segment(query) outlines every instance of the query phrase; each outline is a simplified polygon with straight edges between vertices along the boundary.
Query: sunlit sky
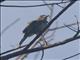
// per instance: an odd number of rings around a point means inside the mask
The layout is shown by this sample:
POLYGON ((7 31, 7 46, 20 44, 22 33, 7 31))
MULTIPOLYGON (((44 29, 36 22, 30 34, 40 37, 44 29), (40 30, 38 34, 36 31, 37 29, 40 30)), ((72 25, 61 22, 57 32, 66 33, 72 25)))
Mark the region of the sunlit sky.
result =
MULTIPOLYGON (((31 8, 24 7, 26 8, 10 7, 1 7, 1 32, 9 25, 16 20, 19 19, 17 22, 5 31, 4 32, 1 36, 1 52, 3 52, 9 50, 13 48, 16 48, 19 42, 22 38, 23 37, 23 33, 22 32, 25 27, 32 21, 37 19, 38 17, 39 16, 43 14, 47 15, 50 14, 50 9, 49 11, 48 7, 44 6, 42 7, 31 7, 33 8, 29 7, 31 8)), ((65 58, 75 54, 79 52, 80 52, 79 40, 77 40, 66 44, 62 46, 57 47, 45 50, 45 54, 43 60, 61 60, 65 58)), ((57 27, 61 26, 65 23, 66 24, 70 24, 76 22, 76 18, 73 16, 76 15, 80 22, 80 10, 79 1, 78 1, 74 4, 64 13, 52 24, 50 28, 55 28, 57 25, 57 27)), ((50 42, 48 43, 51 44, 52 44, 59 41, 62 41, 73 36, 76 33, 67 28, 63 28, 65 29, 62 29, 55 31, 54 36, 46 39, 47 41, 51 39, 54 39, 50 42)), ((5 5, 23 5, 21 6, 34 5, 43 4, 43 1, 6 1, 0 4, 5 5)), ((26 57, 25 60, 35 60, 35 56, 38 55, 38 58, 37 56, 36 60, 40 60, 41 56, 41 51, 39 54, 39 52, 37 53, 30 53, 32 54, 28 55, 27 59, 26 57)), ((53 17, 60 11, 61 11, 62 8, 56 5, 54 5, 53 10, 54 10, 53 13, 53 17)), ((28 44, 35 36, 36 35, 32 36, 26 39, 27 40, 23 43, 25 44, 27 43, 28 44)), ((79 58, 80 56, 77 56, 70 59, 71 60, 79 60, 79 58)), ((53 33, 53 31, 52 31, 48 32, 48 33, 45 38, 53 33)), ((67 4, 62 4, 63 7, 67 6, 65 5, 67 4)), ((77 26, 73 26, 73 27, 77 29, 77 26)), ((15 60, 15 58, 11 59, 9 60, 15 60)), ((54 2, 55 1, 51 1, 50 3, 54 2)), ((49 22, 49 17, 48 20, 49 22)), ((48 1, 47 2, 48 4, 48 1)))

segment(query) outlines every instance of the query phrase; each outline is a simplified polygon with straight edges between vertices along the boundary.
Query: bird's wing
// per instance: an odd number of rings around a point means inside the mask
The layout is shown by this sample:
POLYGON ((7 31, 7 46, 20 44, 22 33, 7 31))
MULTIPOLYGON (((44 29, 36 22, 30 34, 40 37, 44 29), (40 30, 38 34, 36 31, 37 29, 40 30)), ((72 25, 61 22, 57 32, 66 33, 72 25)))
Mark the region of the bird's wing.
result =
POLYGON ((27 30, 27 26, 23 31, 24 34, 27 30))
POLYGON ((26 33, 30 31, 30 29, 31 31, 33 27, 36 22, 37 21, 32 21, 23 31, 23 33, 26 33))

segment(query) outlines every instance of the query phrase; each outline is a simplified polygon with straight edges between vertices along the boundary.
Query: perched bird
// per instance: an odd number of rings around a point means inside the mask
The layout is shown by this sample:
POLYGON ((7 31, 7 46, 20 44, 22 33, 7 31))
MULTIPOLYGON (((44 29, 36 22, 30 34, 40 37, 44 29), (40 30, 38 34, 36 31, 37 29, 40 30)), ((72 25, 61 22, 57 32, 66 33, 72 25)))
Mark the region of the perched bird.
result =
POLYGON ((20 46, 23 42, 24 42, 26 38, 31 36, 35 34, 37 35, 38 34, 48 25, 48 23, 47 19, 48 15, 46 16, 47 15, 43 15, 39 16, 40 17, 36 20, 31 22, 23 31, 24 35, 22 39, 19 43, 20 46))

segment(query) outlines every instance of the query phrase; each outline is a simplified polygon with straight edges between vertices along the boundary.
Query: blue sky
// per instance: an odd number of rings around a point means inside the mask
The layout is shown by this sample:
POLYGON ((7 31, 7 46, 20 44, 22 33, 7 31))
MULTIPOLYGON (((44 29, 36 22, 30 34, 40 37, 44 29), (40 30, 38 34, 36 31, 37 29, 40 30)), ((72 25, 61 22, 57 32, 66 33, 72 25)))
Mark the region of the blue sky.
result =
MULTIPOLYGON (((17 19, 18 19, 20 20, 11 27, 4 32, 1 37, 1 51, 3 52, 11 49, 17 47, 17 46, 19 42, 23 36, 23 33, 22 32, 24 28, 28 25, 28 23, 36 19, 37 19, 37 17, 43 14, 47 15, 51 13, 50 12, 49 9, 45 6, 43 7, 39 7, 29 8, 25 8, 9 7, 1 7, 1 31, 6 27, 17 19)), ((72 55, 76 54, 76 53, 80 52, 79 40, 78 40, 71 42, 62 46, 57 47, 45 50, 45 52, 44 59, 42 60, 60 60, 72 55)), ((63 23, 68 24, 76 22, 76 18, 74 16, 75 14, 78 18, 80 22, 80 17, 79 17, 80 12, 79 9, 80 11, 79 6, 80 8, 79 3, 79 1, 74 4, 64 13, 52 24, 50 28, 52 28, 56 27, 56 23, 57 21, 57 25, 58 27, 63 25, 63 23)), ((46 40, 53 39, 51 38, 55 39, 51 41, 50 44, 52 44, 56 42, 64 40, 64 39, 72 37, 75 33, 67 28, 62 29, 58 30, 57 30, 54 36, 46 40)), ((1 4, 10 5, 32 5, 41 4, 44 2, 40 1, 6 1, 1 4)), ((57 6, 54 6, 53 18, 60 10, 61 10, 61 8, 57 6)), ((38 53, 33 53, 29 55, 27 59, 28 60, 33 60, 35 55, 38 53)), ((25 44, 30 42, 35 36, 36 35, 32 36, 29 39, 28 37, 24 43, 25 44)), ((76 56, 76 57, 69 59, 72 60, 79 60, 79 58, 80 56, 76 56)), ((41 53, 39 53, 39 55, 37 59, 38 60, 40 59, 41 55, 41 53)), ((48 32, 47 36, 51 35, 52 31, 50 32, 48 32)), ((9 60, 15 60, 15 58, 11 59, 9 60)), ((73 27, 77 28, 76 26, 73 27)), ((64 4, 63 6, 65 6, 64 4)))

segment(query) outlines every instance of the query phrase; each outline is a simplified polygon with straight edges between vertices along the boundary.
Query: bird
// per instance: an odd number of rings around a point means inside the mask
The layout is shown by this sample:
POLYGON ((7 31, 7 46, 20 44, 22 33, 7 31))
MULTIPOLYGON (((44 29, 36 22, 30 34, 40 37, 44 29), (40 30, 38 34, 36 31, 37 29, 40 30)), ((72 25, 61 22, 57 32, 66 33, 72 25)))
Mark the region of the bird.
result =
POLYGON ((48 24, 47 17, 50 15, 41 15, 38 17, 39 18, 31 22, 28 26, 24 28, 23 32, 24 36, 23 37, 19 43, 19 46, 21 46, 21 45, 27 38, 28 37, 29 37, 35 34, 38 35, 48 24))

